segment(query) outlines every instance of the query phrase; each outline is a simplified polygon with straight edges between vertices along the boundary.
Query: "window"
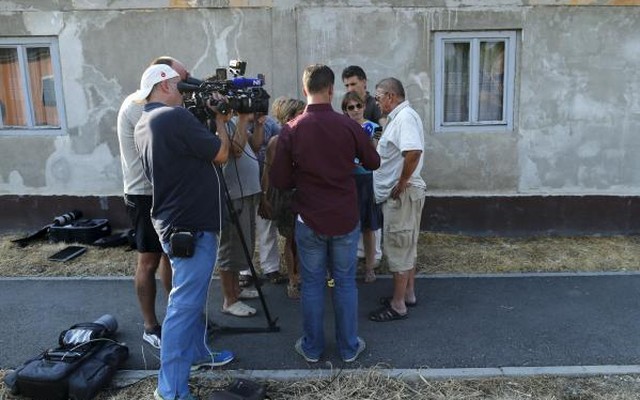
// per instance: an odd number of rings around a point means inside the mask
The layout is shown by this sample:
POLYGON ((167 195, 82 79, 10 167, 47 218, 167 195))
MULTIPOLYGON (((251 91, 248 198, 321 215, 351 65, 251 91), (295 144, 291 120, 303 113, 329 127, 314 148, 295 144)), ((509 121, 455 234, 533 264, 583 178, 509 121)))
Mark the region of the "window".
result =
POLYGON ((61 80, 58 56, 57 41, 52 38, 0 38, 0 134, 26 134, 35 133, 44 134, 50 133, 59 134, 64 132, 64 113, 61 88, 61 80))
POLYGON ((513 126, 513 109, 515 77, 515 60, 516 38, 515 32, 439 32, 435 34, 436 45, 435 60, 436 88, 435 109, 435 131, 511 130, 513 126))

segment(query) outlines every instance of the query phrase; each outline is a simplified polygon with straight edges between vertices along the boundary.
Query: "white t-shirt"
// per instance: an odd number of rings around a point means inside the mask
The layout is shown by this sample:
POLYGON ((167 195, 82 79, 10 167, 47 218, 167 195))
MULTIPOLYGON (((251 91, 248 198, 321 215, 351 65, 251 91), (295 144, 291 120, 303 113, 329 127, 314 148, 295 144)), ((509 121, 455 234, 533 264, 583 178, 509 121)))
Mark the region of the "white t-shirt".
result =
POLYGON ((144 174, 142 163, 135 145, 134 136, 134 129, 143 112, 144 105, 140 103, 135 103, 129 95, 122 104, 118 113, 117 122, 117 132, 120 149, 121 163, 123 175, 124 193, 134 195, 152 195, 152 186, 144 174))
POLYGON ((395 108, 387 117, 387 123, 382 136, 377 146, 377 150, 381 158, 381 163, 379 168, 373 171, 374 188, 376 203, 382 203, 389 198, 392 190, 399 180, 404 164, 403 151, 419 150, 422 152, 417 166, 409 180, 411 186, 426 188, 426 184, 421 176, 425 145, 422 121, 419 116, 410 106, 408 101, 404 101, 395 108))

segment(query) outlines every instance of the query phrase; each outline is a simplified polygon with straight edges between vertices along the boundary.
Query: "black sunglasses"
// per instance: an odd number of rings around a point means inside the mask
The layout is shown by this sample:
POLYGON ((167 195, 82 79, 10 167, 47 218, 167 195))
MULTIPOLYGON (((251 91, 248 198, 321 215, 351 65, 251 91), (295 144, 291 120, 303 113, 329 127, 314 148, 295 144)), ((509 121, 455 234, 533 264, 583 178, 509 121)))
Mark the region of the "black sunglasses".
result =
POLYGON ((363 105, 359 103, 358 103, 354 105, 349 105, 345 108, 349 111, 354 111, 355 109, 359 109, 363 108, 363 105))

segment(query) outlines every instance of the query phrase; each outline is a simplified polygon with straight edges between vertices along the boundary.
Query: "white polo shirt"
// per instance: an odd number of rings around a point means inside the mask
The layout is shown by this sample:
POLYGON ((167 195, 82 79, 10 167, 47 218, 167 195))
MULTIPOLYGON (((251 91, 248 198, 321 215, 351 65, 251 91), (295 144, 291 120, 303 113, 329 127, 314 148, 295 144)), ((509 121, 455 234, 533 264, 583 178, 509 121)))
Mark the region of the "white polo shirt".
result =
POLYGON ((387 117, 387 123, 382 136, 377 146, 377 150, 381 158, 381 163, 379 168, 373 171, 374 188, 376 203, 382 203, 388 199, 393 188, 397 183, 401 175, 404 163, 403 151, 421 150, 420 160, 409 181, 412 186, 426 188, 426 184, 421 175, 425 146, 422 121, 417 113, 410 107, 409 102, 405 100, 394 109, 387 117))

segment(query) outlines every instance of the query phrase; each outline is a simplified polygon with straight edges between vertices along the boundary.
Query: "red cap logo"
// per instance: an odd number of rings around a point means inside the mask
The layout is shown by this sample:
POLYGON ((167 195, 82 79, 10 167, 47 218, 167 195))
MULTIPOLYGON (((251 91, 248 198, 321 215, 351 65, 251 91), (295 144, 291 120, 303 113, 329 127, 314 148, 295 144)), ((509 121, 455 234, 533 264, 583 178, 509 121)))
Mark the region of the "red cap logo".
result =
POLYGON ((161 72, 161 76, 163 79, 166 75, 164 71, 161 72))

